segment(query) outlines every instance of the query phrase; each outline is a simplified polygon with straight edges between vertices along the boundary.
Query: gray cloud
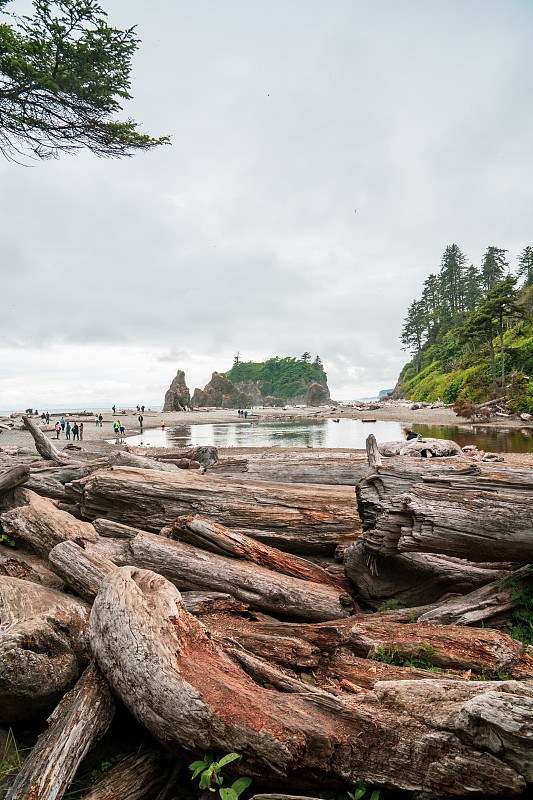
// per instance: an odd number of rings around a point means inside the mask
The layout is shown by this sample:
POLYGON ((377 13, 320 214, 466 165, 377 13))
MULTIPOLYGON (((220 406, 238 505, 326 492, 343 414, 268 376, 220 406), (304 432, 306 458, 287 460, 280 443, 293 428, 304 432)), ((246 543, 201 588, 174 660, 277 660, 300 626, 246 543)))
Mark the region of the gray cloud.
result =
MULTIPOLYGON (((196 2, 109 0, 104 4, 115 26, 137 25, 142 44, 135 61, 134 96, 126 111, 154 135, 171 133, 174 145, 118 162, 102 161, 84 153, 29 168, 0 161, 0 211, 2 227, 0 339, 5 352, 25 347, 30 374, 50 347, 108 348, 143 348, 172 378, 177 368, 186 368, 202 386, 212 369, 227 369, 237 348, 248 359, 319 352, 328 370, 333 395, 346 399, 392 386, 405 359, 398 340, 403 318, 429 272, 437 270, 444 247, 455 241, 477 265, 489 243, 508 248, 511 262, 531 240, 532 196, 526 176, 531 169, 532 116, 530 110, 532 59, 530 44, 533 10, 526 0, 433 3, 294 0, 290 3, 196 2)), ((3 407, 13 395, 13 359, 6 357, 0 383, 3 407)), ((85 379, 88 361, 98 381, 98 358, 71 366, 73 378, 85 379)), ((44 380, 50 393, 57 378, 53 362, 44 380)))

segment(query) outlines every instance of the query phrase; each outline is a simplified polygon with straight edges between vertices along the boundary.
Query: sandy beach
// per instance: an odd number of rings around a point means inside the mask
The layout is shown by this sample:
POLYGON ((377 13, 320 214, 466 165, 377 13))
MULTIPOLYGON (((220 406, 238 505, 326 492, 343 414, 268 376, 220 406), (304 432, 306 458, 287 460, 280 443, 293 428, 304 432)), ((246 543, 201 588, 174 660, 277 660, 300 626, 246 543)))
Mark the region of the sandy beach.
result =
MULTIPOLYGON (((377 409, 365 411, 347 407, 333 409, 321 407, 292 408, 288 409, 270 408, 252 409, 249 413, 249 419, 254 420, 262 419, 335 418, 369 419, 399 422, 414 427, 418 424, 437 425, 471 425, 468 421, 457 417, 451 408, 438 407, 413 409, 407 405, 398 404, 377 409)), ((126 438, 141 433, 136 409, 117 409, 115 416, 111 411, 103 416, 102 427, 95 424, 94 416, 82 416, 78 414, 65 415, 66 421, 84 423, 83 441, 87 443, 99 443, 99 447, 114 447, 114 444, 107 444, 106 440, 114 439, 113 424, 118 420, 124 425, 126 438)), ((143 415, 144 430, 160 427, 163 420, 167 428, 171 426, 237 422, 240 418, 235 409, 200 409, 188 412, 165 412, 146 410, 143 415)), ((0 448, 34 447, 32 435, 26 430, 0 430, 0 448)), ((499 418, 489 423, 491 427, 510 428, 523 428, 527 425, 520 420, 499 418)), ((60 449, 66 444, 65 436, 62 432, 58 443, 55 439, 54 426, 62 414, 52 414, 49 429, 44 431, 60 449)), ((515 460, 533 462, 533 456, 525 454, 506 454, 506 460, 515 460)))

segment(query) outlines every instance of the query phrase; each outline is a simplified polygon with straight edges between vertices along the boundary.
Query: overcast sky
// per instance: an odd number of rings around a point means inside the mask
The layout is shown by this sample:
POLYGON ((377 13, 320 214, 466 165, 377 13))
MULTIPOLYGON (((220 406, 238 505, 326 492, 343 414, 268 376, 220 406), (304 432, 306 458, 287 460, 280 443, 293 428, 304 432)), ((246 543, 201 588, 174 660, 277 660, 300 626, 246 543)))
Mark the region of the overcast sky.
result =
MULTIPOLYGON (((142 42, 134 59, 132 94, 124 112, 154 136, 171 135, 173 145, 121 160, 98 159, 88 152, 23 167, 0 158, 1 279, 0 334, 0 409, 31 407, 160 404, 177 369, 185 370, 188 387, 204 386, 213 370, 229 370, 237 349, 245 361, 310 352, 323 358, 333 398, 345 401, 393 387, 406 359, 399 338, 409 302, 420 296, 424 279, 439 267, 445 247, 455 242, 476 266, 489 245, 506 248, 512 268, 524 246, 533 245, 532 161, 533 3, 529 0, 144 0, 101 0, 111 25, 124 28, 134 25, 142 42)), ((25 10, 27 3, 13 0, 10 10, 25 10)))

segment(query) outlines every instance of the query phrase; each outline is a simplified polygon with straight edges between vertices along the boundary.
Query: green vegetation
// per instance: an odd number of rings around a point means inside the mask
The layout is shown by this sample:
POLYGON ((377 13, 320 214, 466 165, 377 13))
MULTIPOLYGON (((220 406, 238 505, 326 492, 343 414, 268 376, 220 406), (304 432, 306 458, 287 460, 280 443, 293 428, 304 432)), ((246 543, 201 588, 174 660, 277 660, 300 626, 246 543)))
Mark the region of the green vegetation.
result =
POLYGON ((415 653, 409 657, 401 654, 397 646, 391 646, 388 648, 378 647, 377 654, 371 659, 384 663, 399 666, 416 667, 414 668, 425 669, 438 672, 443 672, 445 671, 433 665, 431 659, 437 651, 435 647, 426 643, 422 643, 415 653))
POLYGON ((205 753, 203 760, 195 761, 188 766, 193 773, 190 780, 193 780, 199 776, 199 789, 206 789, 213 792, 217 791, 212 784, 217 786, 221 800, 236 800, 243 791, 251 785, 253 779, 245 776, 237 778, 230 786, 222 786, 227 778, 221 774, 222 769, 229 764, 243 757, 236 753, 230 753, 225 755, 217 761, 215 761, 213 752, 209 751, 205 753))
POLYGON ((86 147, 99 156, 121 157, 168 142, 168 137, 155 139, 138 131, 136 123, 131 120, 120 121, 115 115, 122 110, 123 101, 129 99, 131 60, 139 42, 134 33, 134 28, 119 30, 108 26, 105 21, 106 14, 95 0, 34 0, 34 17, 22 16, 3 11, 9 0, 0 0, 0 10, 12 24, 0 24, 0 152, 14 160, 23 152, 43 159, 86 147))
POLYGON ((0 533, 0 545, 8 545, 12 547, 15 547, 15 541, 11 539, 6 535, 8 534, 0 533))
POLYGON ((323 800, 379 800, 381 792, 381 790, 377 789, 371 790, 367 788, 365 782, 361 779, 357 783, 353 791, 347 791, 346 793, 328 790, 321 790, 317 796, 323 800), (367 791, 371 791, 371 795, 366 795, 367 791))
POLYGON ((533 566, 529 565, 529 571, 526 577, 523 577, 519 580, 513 572, 509 573, 503 582, 502 587, 508 586, 512 587, 511 598, 515 604, 514 615, 514 622, 509 625, 509 634, 515 639, 519 640, 526 646, 533 644, 533 566))
POLYGON ((18 746, 11 728, 9 728, 6 739, 3 751, 0 758, 0 791, 7 791, 7 789, 3 788, 5 780, 19 772, 22 766, 22 762, 18 746))
POLYGON ((425 281, 421 299, 413 301, 408 310, 401 337, 404 348, 412 353, 412 360, 403 367, 400 378, 403 396, 414 401, 433 401, 439 399, 450 404, 462 399, 476 404, 506 394, 511 411, 533 413, 533 247, 526 247, 519 258, 516 277, 509 274, 504 249, 488 247, 479 270, 473 265, 468 267, 466 257, 455 243, 445 249, 439 274, 431 274, 425 281), (518 278, 523 278, 523 284, 517 288, 518 278))
POLYGON ((280 358, 276 356, 264 362, 242 362, 238 352, 235 357, 233 367, 224 375, 234 384, 249 380, 257 382, 263 397, 272 396, 286 400, 305 393, 311 383, 318 383, 325 387, 327 383, 327 377, 318 354, 313 362, 309 353, 305 352, 299 359, 290 357, 280 358))

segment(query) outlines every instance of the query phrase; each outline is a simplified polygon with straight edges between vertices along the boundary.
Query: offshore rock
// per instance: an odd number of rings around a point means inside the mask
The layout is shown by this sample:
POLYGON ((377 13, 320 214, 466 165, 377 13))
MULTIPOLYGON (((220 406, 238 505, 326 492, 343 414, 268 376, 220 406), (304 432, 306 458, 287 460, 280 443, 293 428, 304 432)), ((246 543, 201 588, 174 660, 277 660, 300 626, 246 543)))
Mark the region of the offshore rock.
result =
POLYGON ((163 412, 182 411, 190 410, 192 406, 189 390, 185 382, 185 372, 178 369, 177 373, 165 395, 163 412))
POLYGON ((237 389, 235 385, 224 375, 215 371, 212 375, 211 381, 205 386, 203 390, 195 389, 192 400, 193 407, 220 407, 225 408, 248 407, 251 405, 251 400, 247 395, 237 389))

